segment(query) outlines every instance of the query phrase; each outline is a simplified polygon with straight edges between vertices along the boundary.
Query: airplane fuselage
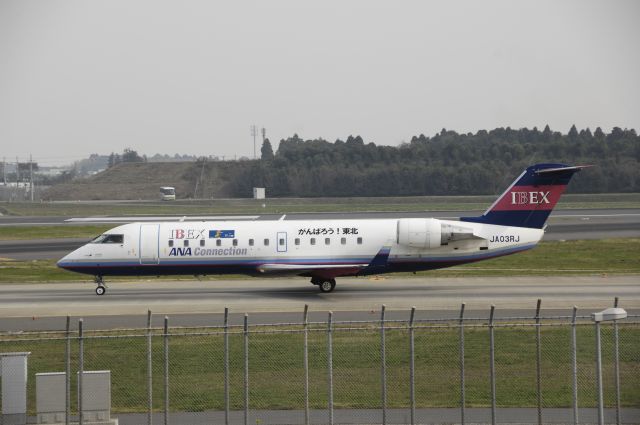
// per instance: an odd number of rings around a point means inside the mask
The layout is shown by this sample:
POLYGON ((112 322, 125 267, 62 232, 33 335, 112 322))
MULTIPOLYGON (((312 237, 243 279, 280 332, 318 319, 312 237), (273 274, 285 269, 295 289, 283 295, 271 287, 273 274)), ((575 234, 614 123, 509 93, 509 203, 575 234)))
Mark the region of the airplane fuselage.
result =
POLYGON ((94 275, 197 275, 220 274, 273 275, 295 274, 310 276, 331 277, 403 271, 407 272, 442 268, 514 253, 532 248, 543 236, 544 230, 433 219, 366 219, 362 220, 266 221, 248 221, 133 223, 111 229, 107 234, 119 236, 115 241, 88 243, 59 261, 59 265, 69 270, 94 275), (371 262, 382 249, 386 249, 385 261, 370 268, 371 262), (442 237, 443 229, 445 234, 452 229, 451 236, 442 237), (424 241, 430 238, 433 243, 429 245, 424 241))

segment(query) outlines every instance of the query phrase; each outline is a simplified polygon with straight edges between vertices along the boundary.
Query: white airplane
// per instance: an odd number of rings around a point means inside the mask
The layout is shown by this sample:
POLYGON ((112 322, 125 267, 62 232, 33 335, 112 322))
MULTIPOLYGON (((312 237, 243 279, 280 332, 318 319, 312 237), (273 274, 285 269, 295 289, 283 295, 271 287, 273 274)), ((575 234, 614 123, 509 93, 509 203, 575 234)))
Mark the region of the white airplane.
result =
POLYGON ((106 289, 104 276, 245 274, 253 276, 284 275, 306 276, 323 292, 333 292, 337 277, 430 270, 499 257, 531 249, 542 239, 546 220, 574 173, 587 166, 569 166, 562 164, 537 164, 527 168, 480 217, 462 217, 459 221, 428 218, 262 221, 223 221, 132 223, 115 227, 64 257, 56 264, 61 268, 95 276, 96 294, 103 295, 106 289))

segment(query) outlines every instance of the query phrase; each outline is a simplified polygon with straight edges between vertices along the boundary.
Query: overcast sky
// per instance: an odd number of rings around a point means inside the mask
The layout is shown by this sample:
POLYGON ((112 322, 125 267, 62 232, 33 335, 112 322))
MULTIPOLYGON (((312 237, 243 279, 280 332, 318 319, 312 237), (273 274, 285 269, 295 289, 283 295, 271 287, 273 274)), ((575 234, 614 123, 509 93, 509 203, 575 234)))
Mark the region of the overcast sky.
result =
POLYGON ((264 126, 272 143, 297 133, 304 138, 322 137, 331 141, 358 133, 368 142, 396 145, 418 134, 432 135, 444 128, 465 132, 504 126, 515 128, 549 125, 565 134, 571 126, 609 129, 614 126, 640 129, 640 1, 372 1, 133 1, 0 1, 0 156, 26 158, 30 154, 43 164, 67 163, 94 153, 107 153, 129 147, 146 154, 253 155, 250 125, 264 126))

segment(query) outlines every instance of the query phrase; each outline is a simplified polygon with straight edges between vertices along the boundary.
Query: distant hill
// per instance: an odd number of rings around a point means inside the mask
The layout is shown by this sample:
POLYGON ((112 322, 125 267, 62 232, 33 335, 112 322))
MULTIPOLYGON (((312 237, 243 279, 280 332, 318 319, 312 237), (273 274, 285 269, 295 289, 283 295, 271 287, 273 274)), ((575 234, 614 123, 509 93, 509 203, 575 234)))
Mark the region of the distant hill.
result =
MULTIPOLYGON (((108 199, 121 200, 153 200, 158 199, 160 186, 172 186, 176 188, 178 198, 192 198, 233 197, 236 188, 230 189, 229 180, 249 165, 242 162, 211 162, 205 164, 204 169, 201 162, 161 162, 156 163, 120 163, 102 172, 87 178, 79 178, 67 183, 59 184, 52 187, 44 193, 43 200, 104 200, 108 199)), ((251 188, 246 192, 251 194, 251 188)))

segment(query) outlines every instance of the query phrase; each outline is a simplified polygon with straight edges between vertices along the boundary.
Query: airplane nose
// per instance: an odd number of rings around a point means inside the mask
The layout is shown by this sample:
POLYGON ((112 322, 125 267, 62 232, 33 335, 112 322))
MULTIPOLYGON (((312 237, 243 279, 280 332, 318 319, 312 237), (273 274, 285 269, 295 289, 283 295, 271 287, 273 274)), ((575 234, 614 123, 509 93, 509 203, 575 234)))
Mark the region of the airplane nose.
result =
POLYGON ((57 267, 64 269, 67 269, 68 259, 69 261, 69 255, 65 256, 56 262, 57 267))

